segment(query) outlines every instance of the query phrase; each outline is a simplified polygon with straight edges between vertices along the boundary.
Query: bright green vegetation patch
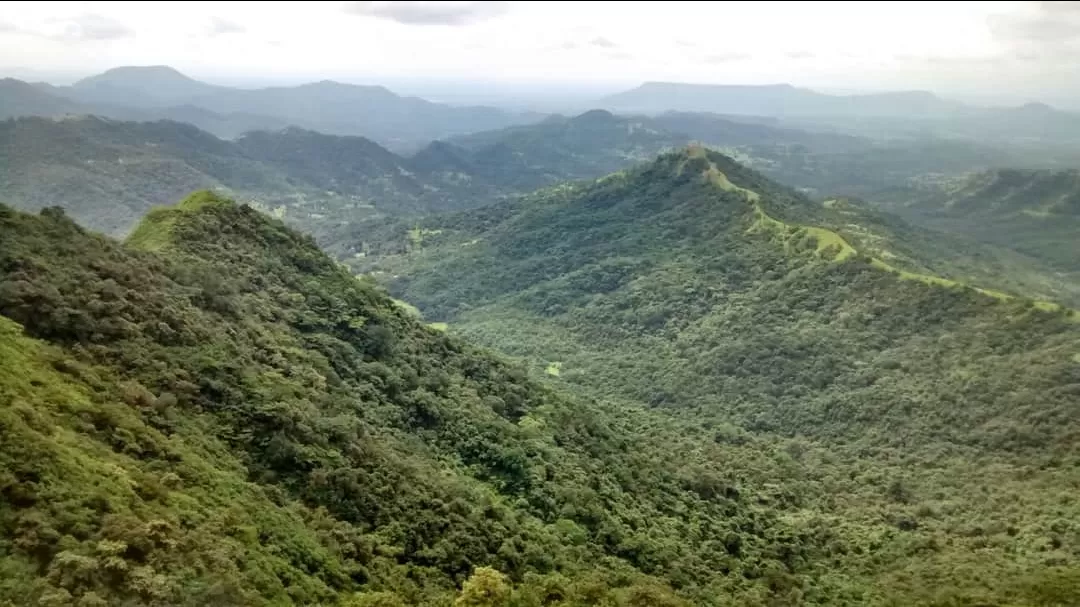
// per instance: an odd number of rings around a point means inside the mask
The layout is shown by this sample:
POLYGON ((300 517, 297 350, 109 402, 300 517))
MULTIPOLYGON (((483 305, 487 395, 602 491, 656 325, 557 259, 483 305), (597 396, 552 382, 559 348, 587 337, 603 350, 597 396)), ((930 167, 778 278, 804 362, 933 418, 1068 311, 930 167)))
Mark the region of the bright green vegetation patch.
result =
POLYGON ((411 317, 418 319, 422 318, 422 313, 417 307, 405 301, 399 299, 393 298, 393 303, 411 317))
POLYGON ((805 227, 806 233, 816 241, 816 246, 815 253, 821 254, 827 251, 833 251, 832 259, 835 261, 842 261, 850 257, 856 253, 855 249, 842 238, 839 234, 827 229, 815 227, 805 227))
POLYGON ((434 330, 441 332, 446 332, 448 329, 448 324, 444 322, 434 322, 432 323, 428 323, 428 327, 434 330))
POLYGON ((160 207, 150 210, 127 239, 128 246, 147 251, 160 251, 171 243, 173 229, 180 217, 185 213, 191 213, 210 208, 231 204, 228 200, 210 191, 201 191, 192 194, 176 205, 171 207, 160 207))
POLYGON ((171 230, 176 218, 176 211, 169 208, 156 208, 149 211, 144 218, 127 238, 127 244, 135 248, 150 251, 159 251, 170 243, 171 230))
POLYGON ((560 361, 548 362, 544 372, 548 375, 557 377, 560 376, 563 363, 560 361))
MULTIPOLYGON (((762 207, 758 197, 752 198, 747 197, 754 203, 755 220, 752 229, 759 228, 769 230, 779 234, 784 240, 785 250, 790 250, 791 238, 801 235, 808 236, 816 242, 815 253, 838 262, 847 260, 859 252, 839 234, 829 229, 810 226, 798 226, 778 220, 768 215, 762 207)), ((969 287, 981 294, 1003 301, 1014 300, 1016 296, 998 290, 975 287, 953 280, 942 277, 899 269, 878 257, 870 257, 870 264, 874 267, 892 273, 905 280, 915 280, 925 284, 950 288, 969 287)), ((733 186, 724 178, 718 183, 715 173, 710 167, 708 174, 710 182, 715 183, 723 189, 741 191, 745 194, 745 190, 733 186)), ((1065 309, 1058 304, 1044 301, 1032 301, 1034 307, 1046 311, 1057 311, 1065 309)), ((836 206, 836 199, 824 202, 826 207, 836 206)))

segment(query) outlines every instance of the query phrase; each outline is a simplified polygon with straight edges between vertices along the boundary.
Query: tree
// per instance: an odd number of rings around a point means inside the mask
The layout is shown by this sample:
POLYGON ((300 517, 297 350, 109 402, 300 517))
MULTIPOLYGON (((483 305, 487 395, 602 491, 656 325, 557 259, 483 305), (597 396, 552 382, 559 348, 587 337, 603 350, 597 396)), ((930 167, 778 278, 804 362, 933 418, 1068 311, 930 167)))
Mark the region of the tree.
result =
POLYGON ((472 575, 464 584, 461 593, 455 601, 454 607, 500 607, 508 604, 511 592, 511 588, 505 575, 498 571, 489 567, 481 567, 476 569, 472 575))

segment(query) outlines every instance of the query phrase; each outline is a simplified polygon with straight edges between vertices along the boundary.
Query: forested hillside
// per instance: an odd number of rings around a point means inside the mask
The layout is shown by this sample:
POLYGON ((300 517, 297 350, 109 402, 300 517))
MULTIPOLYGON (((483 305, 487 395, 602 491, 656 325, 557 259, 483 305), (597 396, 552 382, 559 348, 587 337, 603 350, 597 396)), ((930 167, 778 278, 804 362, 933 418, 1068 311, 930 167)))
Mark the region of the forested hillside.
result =
MULTIPOLYGON (((386 281, 394 292, 458 334, 513 354, 557 385, 604 402, 650 407, 684 426, 686 435, 767 452, 793 476, 771 482, 769 503, 787 521, 817 521, 837 542, 809 560, 829 563, 829 579, 852 594, 823 597, 821 587, 801 589, 803 602, 899 605, 1064 605, 1080 600, 1080 531, 1071 522, 1078 514, 1067 494, 1080 480, 1076 447, 1080 376, 1080 325, 1075 311, 910 270, 830 228, 823 207, 715 153, 697 149, 663 156, 654 164, 584 185, 553 188, 519 201, 372 231, 356 267, 386 281)), ((738 477, 756 465, 734 459, 724 466, 738 477)))
POLYGON ((250 209, 204 193, 149 214, 124 245, 84 231, 54 207, 34 216, 0 208, 0 605, 451 605, 506 605, 862 604, 876 593, 858 571, 833 571, 834 563, 868 539, 835 531, 820 517, 803 518, 794 498, 810 487, 780 446, 738 432, 724 441, 641 407, 560 395, 528 378, 526 371, 425 325, 367 281, 357 279, 316 249, 311 240, 250 209))
MULTIPOLYGON (((176 122, 124 122, 92 117, 22 118, 0 122, 0 186, 8 202, 26 210, 61 205, 86 226, 115 235, 124 235, 150 207, 169 203, 198 188, 212 188, 270 212, 317 237, 326 247, 339 245, 334 235, 371 216, 427 213, 472 208, 569 180, 594 178, 649 161, 658 153, 697 141, 722 150, 783 183, 823 196, 863 195, 873 202, 907 199, 915 187, 996 166, 1049 166, 1068 161, 1069 156, 1022 155, 962 142, 929 140, 877 143, 864 139, 740 123, 707 114, 667 114, 655 117, 623 117, 592 110, 572 118, 553 117, 541 123, 485 132, 430 144, 412 156, 399 156, 366 138, 328 135, 297 128, 252 132, 225 142, 200 129, 176 122)), ((203 116, 190 119, 201 124, 203 116)))
POLYGON ((913 191, 904 191, 880 199, 883 206, 918 223, 960 233, 1041 259, 1057 270, 1080 282, 1077 263, 1080 259, 1080 250, 1077 246, 1077 235, 1080 231, 1080 170, 1042 170, 998 169, 972 175, 935 182, 913 191))
POLYGON ((337 223, 379 213, 394 214, 466 208, 481 204, 504 192, 500 185, 464 174, 426 169, 364 138, 331 136, 294 128, 271 132, 252 132, 234 141, 223 141, 190 125, 174 122, 123 122, 88 116, 62 119, 24 118, 0 122, 0 188, 8 202, 26 210, 62 205, 71 215, 93 229, 122 236, 153 206, 168 204, 197 189, 215 188, 316 232, 337 223))

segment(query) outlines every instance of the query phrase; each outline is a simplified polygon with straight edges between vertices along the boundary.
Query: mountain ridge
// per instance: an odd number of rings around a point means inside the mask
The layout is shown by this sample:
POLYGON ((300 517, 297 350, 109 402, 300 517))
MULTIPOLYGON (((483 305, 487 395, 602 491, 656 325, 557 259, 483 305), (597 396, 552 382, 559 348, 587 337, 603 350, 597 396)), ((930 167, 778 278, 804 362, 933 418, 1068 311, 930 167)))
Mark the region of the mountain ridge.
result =
MULTIPOLYGON (((382 86, 354 85, 327 80, 299 85, 244 89, 210 84, 193 79, 168 66, 125 66, 82 79, 70 87, 34 87, 39 96, 56 104, 63 100, 75 106, 65 106, 65 113, 102 114, 119 118, 140 116, 144 119, 158 119, 176 114, 178 106, 191 106, 218 115, 199 124, 224 137, 233 137, 244 131, 242 125, 233 125, 226 119, 230 116, 257 117, 272 124, 284 123, 340 135, 364 136, 400 150, 412 151, 433 140, 454 135, 538 120, 542 115, 512 112, 484 106, 450 106, 412 97, 399 96, 382 86)), ((31 105, 0 95, 0 117, 27 115, 55 115, 51 109, 36 109, 31 105)))
POLYGON ((961 109, 962 104, 945 100, 928 91, 895 91, 849 95, 831 95, 787 84, 751 85, 698 84, 674 82, 646 82, 638 87, 602 99, 601 104, 625 110, 651 112, 674 110, 738 114, 762 114, 778 116, 832 114, 882 116, 917 113, 928 115, 945 115, 961 109), (918 102, 913 108, 912 102, 918 102))
POLYGON ((1075 276, 1075 236, 1080 227, 1080 174, 1077 170, 1015 169, 992 170, 940 181, 898 193, 882 201, 881 206, 906 218, 913 223, 961 233, 980 240, 1016 250, 1046 261, 1061 272, 1075 276))

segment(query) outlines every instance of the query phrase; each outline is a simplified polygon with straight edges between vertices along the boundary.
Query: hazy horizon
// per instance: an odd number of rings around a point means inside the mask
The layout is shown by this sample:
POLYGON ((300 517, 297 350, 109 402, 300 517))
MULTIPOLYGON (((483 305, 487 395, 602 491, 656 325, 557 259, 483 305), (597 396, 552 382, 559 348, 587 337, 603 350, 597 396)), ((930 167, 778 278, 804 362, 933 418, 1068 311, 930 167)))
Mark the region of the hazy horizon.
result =
POLYGON ((655 81, 746 85, 784 83, 826 92, 852 91, 927 90, 946 98, 989 104, 1016 104, 1035 100, 1064 107, 1080 107, 1080 69, 1074 60, 1080 50, 1080 6, 1066 2, 714 3, 658 2, 626 3, 615 12, 598 2, 366 2, 262 3, 255 12, 242 2, 128 4, 117 2, 9 2, 0 7, 0 53, 7 57, 3 75, 62 84, 113 67, 128 65, 168 65, 202 81, 251 87, 325 80, 386 85, 399 92, 455 101, 481 98, 492 91, 502 97, 550 95, 588 97, 655 81))

